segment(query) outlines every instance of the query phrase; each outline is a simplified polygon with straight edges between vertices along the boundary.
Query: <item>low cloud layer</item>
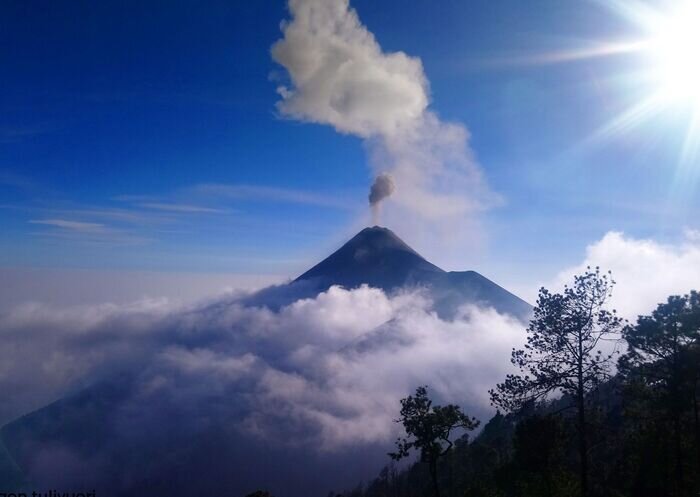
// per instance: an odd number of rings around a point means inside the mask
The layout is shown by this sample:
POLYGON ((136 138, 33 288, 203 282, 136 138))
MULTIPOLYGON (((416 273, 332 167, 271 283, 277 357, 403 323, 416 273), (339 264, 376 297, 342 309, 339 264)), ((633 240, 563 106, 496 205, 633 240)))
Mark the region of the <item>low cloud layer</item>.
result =
MULTIPOLYGON (((393 295, 366 286, 352 291, 334 287, 312 299, 301 299, 276 311, 263 307, 247 307, 235 299, 221 300, 193 309, 174 309, 165 301, 147 301, 131 306, 97 306, 58 310, 36 305, 19 308, 0 318, 0 336, 4 345, 0 353, 0 391, 7 400, 0 410, 0 424, 90 384, 125 373, 136 374, 141 410, 160 404, 148 400, 167 396, 182 410, 210 404, 214 410, 225 398, 241 414, 232 421, 241 431, 292 444, 311 444, 326 452, 357 444, 390 442, 398 429, 393 422, 400 399, 421 384, 429 384, 440 399, 460 403, 481 417, 490 411, 486 391, 506 373, 510 348, 524 339, 524 324, 488 309, 465 307, 454 320, 442 320, 432 311, 430 298, 418 292, 393 295)), ((197 409, 200 416, 209 417, 213 413, 197 409)))
POLYGON ((423 251, 422 240, 450 240, 454 246, 462 248, 474 242, 476 214, 494 203, 497 199, 488 189, 468 144, 469 131, 461 124, 442 121, 430 108, 429 84, 420 59, 401 52, 384 52, 372 33, 362 24, 355 10, 350 7, 348 0, 289 0, 291 19, 282 24, 283 38, 272 46, 272 58, 286 69, 289 81, 279 85, 278 111, 285 117, 333 126, 338 132, 355 135, 365 140, 374 174, 391 173, 398 189, 383 212, 383 223, 406 234, 423 251))
MULTIPOLYGON (((236 387, 251 401, 247 414, 239 419, 240 427, 264 437, 298 424, 293 431, 305 434, 296 441, 312 438, 327 450, 365 440, 390 441, 398 400, 419 384, 428 383, 442 399, 461 403, 482 415, 489 411, 486 391, 507 372, 510 348, 525 339, 524 324, 489 309, 466 307, 453 319, 441 319, 434 313, 429 295, 416 292, 388 295, 380 290, 364 287, 352 291, 334 287, 314 298, 284 299, 292 304, 270 308, 260 301, 226 297, 193 307, 174 306, 166 300, 144 300, 135 304, 56 307, 37 304, 19 306, 0 314, 0 392, 5 400, 0 407, 0 424, 96 382, 124 372, 139 372, 139 380, 154 392, 177 381, 181 392, 195 391, 181 383, 192 383, 202 395, 212 394, 208 389, 236 387), (288 414, 285 422, 274 421, 281 411, 288 414)), ((677 245, 630 237, 613 231, 588 247, 583 262, 562 272, 546 286, 557 290, 589 265, 611 270, 617 283, 612 304, 629 320, 649 312, 670 294, 681 294, 697 288, 700 280, 700 241, 692 231, 677 245)))

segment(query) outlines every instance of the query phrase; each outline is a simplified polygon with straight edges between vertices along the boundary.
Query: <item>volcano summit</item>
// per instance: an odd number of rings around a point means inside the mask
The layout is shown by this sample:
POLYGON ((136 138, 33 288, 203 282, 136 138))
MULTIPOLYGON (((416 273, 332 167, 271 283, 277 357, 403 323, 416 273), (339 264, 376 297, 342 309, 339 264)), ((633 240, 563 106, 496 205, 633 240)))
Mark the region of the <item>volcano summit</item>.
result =
POLYGON ((375 226, 363 229, 334 253, 297 278, 294 283, 308 282, 316 291, 324 291, 335 285, 353 289, 364 284, 390 292, 403 288, 423 287, 429 291, 441 313, 452 314, 457 307, 467 303, 491 307, 499 312, 526 319, 531 311, 530 305, 475 271, 447 272, 426 260, 389 229, 375 226))

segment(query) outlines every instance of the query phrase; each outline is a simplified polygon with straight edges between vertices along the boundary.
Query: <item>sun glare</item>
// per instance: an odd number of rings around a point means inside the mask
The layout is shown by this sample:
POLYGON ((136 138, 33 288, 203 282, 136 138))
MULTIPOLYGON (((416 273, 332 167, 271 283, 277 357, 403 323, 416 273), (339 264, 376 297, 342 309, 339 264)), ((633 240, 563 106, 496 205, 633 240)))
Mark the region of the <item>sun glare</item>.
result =
MULTIPOLYGON (((696 184, 700 181, 700 0, 600 0, 611 10, 639 28, 639 37, 625 42, 608 43, 608 49, 591 53, 590 57, 634 53, 641 55, 642 66, 625 78, 637 95, 640 88, 648 93, 602 126, 584 142, 591 143, 608 139, 662 115, 676 119, 680 126, 686 126, 676 171, 677 183, 685 185, 696 184)), ((666 123, 665 128, 670 121, 658 121, 666 123)))
POLYGON ((649 44, 649 52, 653 60, 653 77, 659 86, 659 90, 664 98, 669 100, 686 103, 691 103, 700 108, 700 1, 690 1, 683 4, 667 16, 660 16, 649 44))

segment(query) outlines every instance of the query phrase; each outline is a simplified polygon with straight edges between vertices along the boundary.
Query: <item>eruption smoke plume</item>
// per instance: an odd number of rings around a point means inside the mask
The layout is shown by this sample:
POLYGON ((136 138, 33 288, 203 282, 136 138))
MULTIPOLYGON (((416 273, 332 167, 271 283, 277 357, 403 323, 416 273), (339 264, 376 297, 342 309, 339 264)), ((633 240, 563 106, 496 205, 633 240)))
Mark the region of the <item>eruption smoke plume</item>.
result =
MULTIPOLYGON (((455 255, 474 239, 473 223, 476 213, 493 204, 496 197, 488 188, 468 146, 469 131, 459 123, 443 122, 430 108, 429 84, 420 59, 401 52, 384 52, 372 33, 363 25, 348 0, 289 0, 290 20, 282 23, 283 38, 272 46, 271 53, 274 60, 286 69, 289 78, 276 89, 282 99, 276 104, 280 114, 289 118, 333 126, 339 133, 356 135, 365 140, 373 169, 378 174, 389 171, 401 187, 383 214, 385 224, 410 236, 420 250, 436 248, 435 240, 456 240, 455 255)), ((445 247, 437 246, 443 255, 445 247)))
POLYGON ((392 176, 386 173, 382 173, 377 176, 370 189, 369 197, 368 196, 373 218, 373 224, 379 224, 380 205, 381 201, 390 196, 395 192, 396 186, 392 176))

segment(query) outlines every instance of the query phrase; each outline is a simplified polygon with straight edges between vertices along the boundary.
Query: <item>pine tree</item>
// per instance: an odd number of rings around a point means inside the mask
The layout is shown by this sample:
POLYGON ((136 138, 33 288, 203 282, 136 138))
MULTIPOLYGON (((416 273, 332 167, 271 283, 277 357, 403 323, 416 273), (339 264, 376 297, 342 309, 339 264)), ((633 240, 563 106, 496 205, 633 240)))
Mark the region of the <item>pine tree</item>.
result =
POLYGON ((527 344, 524 349, 512 351, 511 362, 519 369, 521 374, 511 374, 490 393, 493 405, 510 412, 518 411, 525 406, 545 399, 553 393, 561 393, 572 399, 577 412, 578 444, 581 495, 585 496, 589 493, 587 422, 587 395, 608 377, 613 353, 604 354, 601 350, 602 341, 617 339, 624 322, 614 311, 608 311, 605 307, 611 296, 614 283, 609 274, 601 274, 599 268, 587 268, 586 273, 574 277, 574 285, 565 287, 563 293, 552 293, 542 287, 528 330, 527 344))
POLYGON ((417 388, 414 396, 409 396, 401 400, 401 417, 396 421, 403 424, 407 437, 398 439, 396 443, 397 447, 397 452, 389 454, 392 459, 397 460, 407 457, 412 449, 419 450, 421 461, 427 464, 430 474, 434 497, 440 497, 437 468, 438 460, 449 452, 453 445, 451 437, 454 431, 459 429, 470 431, 478 427, 479 421, 464 414, 458 406, 452 404, 444 406, 433 405, 427 394, 427 387, 423 386, 417 388))

